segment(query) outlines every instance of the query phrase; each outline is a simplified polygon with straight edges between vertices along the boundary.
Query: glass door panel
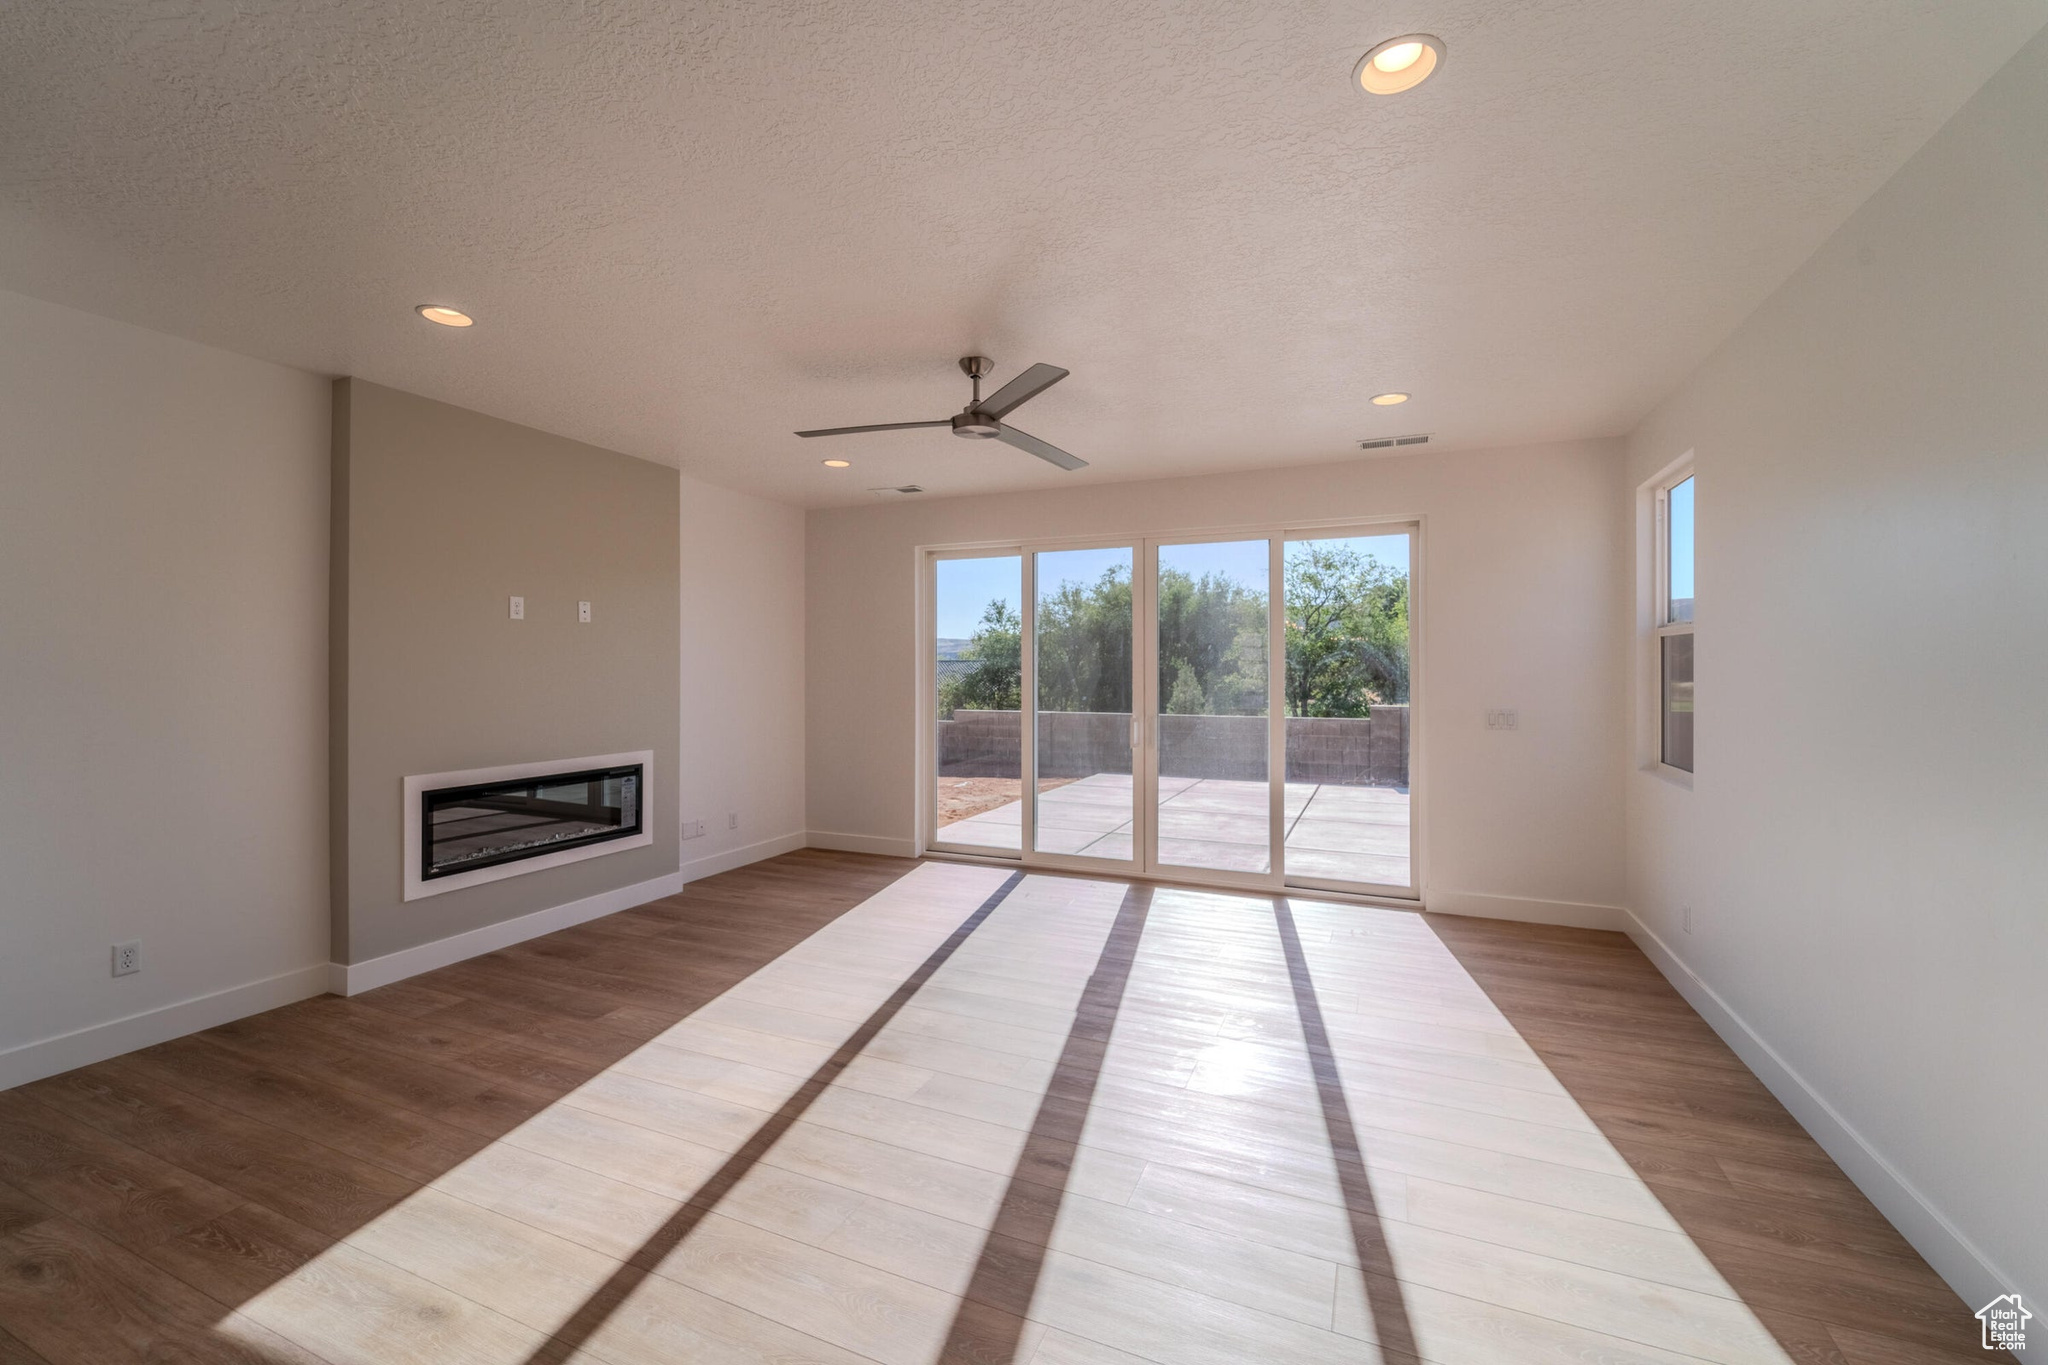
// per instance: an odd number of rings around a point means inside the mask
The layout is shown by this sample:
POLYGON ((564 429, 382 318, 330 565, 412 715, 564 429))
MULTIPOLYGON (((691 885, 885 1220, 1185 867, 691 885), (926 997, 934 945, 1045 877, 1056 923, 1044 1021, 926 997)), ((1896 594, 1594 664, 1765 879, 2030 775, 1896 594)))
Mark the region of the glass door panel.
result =
POLYGON ((1156 862, 1161 865, 1253 874, 1271 872, 1272 819, 1269 750, 1270 540, 1159 545, 1154 583, 1157 674, 1156 862))
POLYGON ((1133 548, 1125 546, 1103 549, 1046 550, 1034 552, 1033 670, 1036 681, 1036 743, 1034 852, 1129 861, 1135 856, 1132 746, 1134 620, 1132 586, 1133 548))
POLYGON ((1360 883, 1406 892, 1413 886, 1410 792, 1409 594, 1411 537, 1406 531, 1286 540, 1284 555, 1286 765, 1284 867, 1287 879, 1360 883))
POLYGON ((980 853, 1016 855, 1022 851, 1022 555, 940 558, 933 561, 935 715, 934 842, 980 853))

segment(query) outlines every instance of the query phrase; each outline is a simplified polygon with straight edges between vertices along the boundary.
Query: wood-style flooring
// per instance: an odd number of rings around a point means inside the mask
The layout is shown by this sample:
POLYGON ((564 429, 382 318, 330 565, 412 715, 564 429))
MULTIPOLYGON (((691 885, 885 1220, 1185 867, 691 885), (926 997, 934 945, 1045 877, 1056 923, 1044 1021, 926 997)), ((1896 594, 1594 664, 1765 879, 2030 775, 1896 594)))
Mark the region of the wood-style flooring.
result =
POLYGON ((1962 1305, 1624 937, 1610 934, 807 850, 695 884, 677 896, 350 999, 322 997, 0 1094, 0 1365, 148 1362, 704 1365, 1223 1365, 1227 1363, 1573 1365, 1923 1365, 1991 1359, 1962 1305))

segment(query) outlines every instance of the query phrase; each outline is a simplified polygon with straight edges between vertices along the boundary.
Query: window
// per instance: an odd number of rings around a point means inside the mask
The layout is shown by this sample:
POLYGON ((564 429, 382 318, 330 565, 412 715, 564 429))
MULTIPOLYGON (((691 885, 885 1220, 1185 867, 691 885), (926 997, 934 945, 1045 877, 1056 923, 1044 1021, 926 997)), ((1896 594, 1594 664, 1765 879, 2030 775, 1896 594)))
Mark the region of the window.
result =
POLYGON ((1656 494, 1657 568, 1655 628, 1659 675, 1659 762, 1690 774, 1694 766, 1694 476, 1688 472, 1682 478, 1661 487, 1656 494))

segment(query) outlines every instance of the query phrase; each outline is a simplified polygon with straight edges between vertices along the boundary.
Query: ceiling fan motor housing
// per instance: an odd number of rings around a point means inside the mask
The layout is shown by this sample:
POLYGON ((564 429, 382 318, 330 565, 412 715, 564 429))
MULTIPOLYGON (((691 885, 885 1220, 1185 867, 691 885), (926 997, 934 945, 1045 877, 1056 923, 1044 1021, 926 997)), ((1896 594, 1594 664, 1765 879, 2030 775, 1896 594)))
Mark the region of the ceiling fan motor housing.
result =
POLYGON ((975 439, 989 439, 1000 435, 1001 427, 997 420, 979 412, 968 410, 951 417, 952 434, 959 437, 975 439))

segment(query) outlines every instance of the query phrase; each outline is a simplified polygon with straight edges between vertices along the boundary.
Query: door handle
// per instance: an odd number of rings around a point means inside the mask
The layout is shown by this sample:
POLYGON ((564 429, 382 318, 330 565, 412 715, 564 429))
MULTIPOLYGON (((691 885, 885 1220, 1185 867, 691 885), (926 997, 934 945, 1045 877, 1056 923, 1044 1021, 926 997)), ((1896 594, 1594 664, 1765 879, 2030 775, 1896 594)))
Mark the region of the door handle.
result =
POLYGON ((1138 717, 1134 714, 1130 721, 1130 746, 1133 751, 1140 749, 1141 739, 1141 723, 1138 717))

